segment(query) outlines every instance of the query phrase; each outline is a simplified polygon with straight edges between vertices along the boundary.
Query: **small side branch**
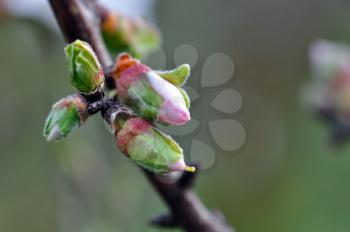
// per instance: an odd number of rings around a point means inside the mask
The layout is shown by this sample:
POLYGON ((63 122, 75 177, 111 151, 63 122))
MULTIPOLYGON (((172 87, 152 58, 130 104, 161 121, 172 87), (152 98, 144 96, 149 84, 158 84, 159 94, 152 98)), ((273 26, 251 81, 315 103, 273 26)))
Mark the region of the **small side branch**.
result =
MULTIPOLYGON (((221 213, 213 213, 207 209, 195 193, 191 189, 194 183, 195 178, 197 174, 189 173, 184 173, 179 179, 171 175, 164 177, 160 177, 146 170, 142 169, 145 175, 164 201, 170 210, 169 214, 164 215, 152 220, 151 224, 166 228, 177 227, 181 228, 189 232, 233 232, 233 229, 225 223, 224 218, 221 213)), ((96 19, 96 6, 93 1, 89 1, 85 0, 85 3, 79 0, 49 0, 50 4, 64 36, 67 42, 72 42, 77 39, 81 39, 90 43, 94 49, 104 69, 107 77, 110 68, 113 63, 112 59, 107 51, 99 32, 99 19, 96 19)), ((95 103, 90 109, 92 113, 96 112, 102 107, 99 103, 95 103)), ((109 87, 112 84, 107 83, 109 87)))

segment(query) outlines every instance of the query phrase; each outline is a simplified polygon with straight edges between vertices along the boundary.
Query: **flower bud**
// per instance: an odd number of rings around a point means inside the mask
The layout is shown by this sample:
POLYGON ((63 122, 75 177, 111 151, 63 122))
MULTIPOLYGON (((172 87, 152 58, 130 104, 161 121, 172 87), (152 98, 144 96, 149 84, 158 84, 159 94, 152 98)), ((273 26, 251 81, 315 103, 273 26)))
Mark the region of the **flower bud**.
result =
POLYGON ((65 49, 68 62, 68 69, 71 79, 71 83, 75 88, 81 92, 86 94, 90 94, 94 92, 103 87, 104 81, 104 75, 103 70, 94 52, 89 44, 80 40, 76 40, 76 41, 68 45, 65 49))
POLYGON ((102 36, 108 49, 113 53, 117 54, 123 52, 127 51, 137 56, 145 55, 158 47, 161 39, 159 33, 155 27, 139 19, 135 19, 118 14, 107 11, 103 11, 103 14, 101 28, 102 36))
POLYGON ((176 69, 164 72, 158 72, 151 70, 148 66, 141 64, 139 60, 133 59, 129 55, 124 53, 118 57, 116 68, 116 72, 114 74, 117 86, 118 95, 122 102, 132 108, 134 112, 141 117, 149 120, 162 122, 166 124, 181 125, 190 120, 189 105, 189 99, 185 91, 179 87, 185 83, 189 75, 189 65, 183 65, 176 69))
POLYGON ((348 67, 350 63, 350 47, 344 44, 331 42, 325 40, 321 40, 312 44, 309 51, 310 61, 314 77, 318 80, 324 81, 328 81, 334 79, 338 74, 340 69, 348 67))
POLYGON ((126 119, 116 119, 118 122, 120 130, 116 133, 117 143, 118 146, 122 152, 135 162, 146 169, 159 174, 164 174, 175 171, 187 171, 194 172, 196 167, 190 167, 185 164, 184 160, 183 151, 179 145, 169 136, 155 128, 152 124, 145 120, 137 117, 126 119))
POLYGON ((68 96, 60 100, 53 105, 51 111, 48 116, 45 124, 43 134, 47 141, 58 141, 70 135, 76 129, 86 120, 88 116, 86 112, 87 104, 83 98, 80 95, 76 94, 74 95, 68 96))
MULTIPOLYGON (((338 118, 348 118, 350 114, 350 103, 349 105, 350 96, 348 92, 350 88, 350 47, 343 44, 335 43, 322 40, 314 43, 310 49, 310 61, 312 65, 314 77, 311 87, 314 89, 313 94, 313 98, 317 100, 314 105, 323 110, 332 110, 338 118)), ((310 92, 310 88, 306 90, 310 92)))

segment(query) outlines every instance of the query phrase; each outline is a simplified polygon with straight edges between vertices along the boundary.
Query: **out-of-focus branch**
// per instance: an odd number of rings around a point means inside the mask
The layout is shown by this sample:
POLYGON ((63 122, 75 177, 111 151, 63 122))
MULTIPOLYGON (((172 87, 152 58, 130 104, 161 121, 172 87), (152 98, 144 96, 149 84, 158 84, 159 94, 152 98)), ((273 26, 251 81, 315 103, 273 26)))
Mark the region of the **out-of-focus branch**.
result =
POLYGON ((2 17, 7 14, 7 11, 4 0, 0 0, 0 17, 2 17))
POLYGON ((78 0, 49 0, 57 21, 65 38, 68 43, 75 41, 76 39, 80 39, 90 43, 97 55, 100 61, 104 68, 106 68, 112 65, 112 60, 104 45, 102 38, 99 32, 98 21, 95 16, 95 14, 88 9, 84 4, 84 3, 78 0))
MULTIPOLYGON (((224 218, 221 214, 213 213, 206 208, 194 192, 191 190, 196 174, 189 173, 185 173, 178 179, 170 175, 165 177, 160 177, 148 171, 142 169, 145 175, 167 205, 171 213, 155 218, 151 223, 160 227, 179 227, 189 232, 231 232, 234 230, 224 222, 224 218)), ((71 42, 77 39, 81 39, 90 43, 94 49, 107 75, 110 67, 113 62, 103 42, 99 32, 98 20, 94 11, 96 6, 95 4, 85 4, 79 0, 49 0, 53 11, 67 42, 71 42)))

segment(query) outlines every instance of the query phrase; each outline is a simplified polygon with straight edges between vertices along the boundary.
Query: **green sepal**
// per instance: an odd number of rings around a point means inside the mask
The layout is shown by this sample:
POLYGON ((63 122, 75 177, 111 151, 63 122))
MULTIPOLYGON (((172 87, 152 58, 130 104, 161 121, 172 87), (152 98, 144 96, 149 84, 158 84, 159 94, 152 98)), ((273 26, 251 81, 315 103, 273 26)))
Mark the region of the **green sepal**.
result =
POLYGON ((157 74, 166 80, 178 87, 179 87, 183 86, 186 82, 190 74, 190 66, 187 64, 183 64, 172 70, 164 71, 155 71, 157 74))

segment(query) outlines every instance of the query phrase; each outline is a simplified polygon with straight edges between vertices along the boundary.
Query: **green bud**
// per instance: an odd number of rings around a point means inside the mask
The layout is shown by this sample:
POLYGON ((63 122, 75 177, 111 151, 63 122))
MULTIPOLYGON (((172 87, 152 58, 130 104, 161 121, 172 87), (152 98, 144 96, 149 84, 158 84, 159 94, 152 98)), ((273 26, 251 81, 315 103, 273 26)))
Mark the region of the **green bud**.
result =
POLYGON ((135 27, 134 25, 134 31, 133 46, 132 46, 135 56, 140 57, 141 57, 150 53, 156 50, 160 46, 161 42, 161 37, 159 31, 153 26, 142 21, 138 21, 133 24, 137 26, 135 27))
POLYGON ((101 28, 102 36, 107 47, 112 53, 117 54, 123 52, 128 52, 132 54, 137 57, 139 57, 147 54, 158 48, 161 41, 160 35, 158 31, 154 26, 147 23, 142 20, 138 19, 131 18, 120 14, 113 13, 106 11, 108 12, 104 12, 103 19, 101 22, 101 28))
POLYGON ((129 30, 130 32, 130 27, 128 22, 126 21, 124 17, 120 17, 119 15, 113 14, 109 12, 106 12, 106 14, 104 18, 104 20, 102 20, 101 30, 102 36, 106 45, 108 49, 111 53, 116 54, 126 51, 127 51, 131 52, 132 48, 132 45, 129 30))
POLYGON ((90 94, 103 87, 104 81, 104 75, 103 70, 94 52, 89 44, 83 41, 78 40, 68 45, 65 49, 68 62, 68 69, 71 79, 71 83, 75 88, 81 92, 86 94, 90 94))
POLYGON ((118 146, 122 152, 139 165, 148 170, 158 174, 164 174, 175 171, 187 171, 194 172, 196 167, 190 167, 186 165, 184 161, 183 150, 171 137, 160 131, 147 121, 138 117, 126 118, 117 117, 114 124, 114 128, 119 128, 115 131, 118 146))
POLYGON ((75 95, 68 96, 60 100, 53 105, 51 111, 48 116, 45 123, 43 134, 47 141, 58 141, 70 135, 87 119, 87 115, 86 110, 87 105, 84 99, 79 95, 77 94, 75 95))

